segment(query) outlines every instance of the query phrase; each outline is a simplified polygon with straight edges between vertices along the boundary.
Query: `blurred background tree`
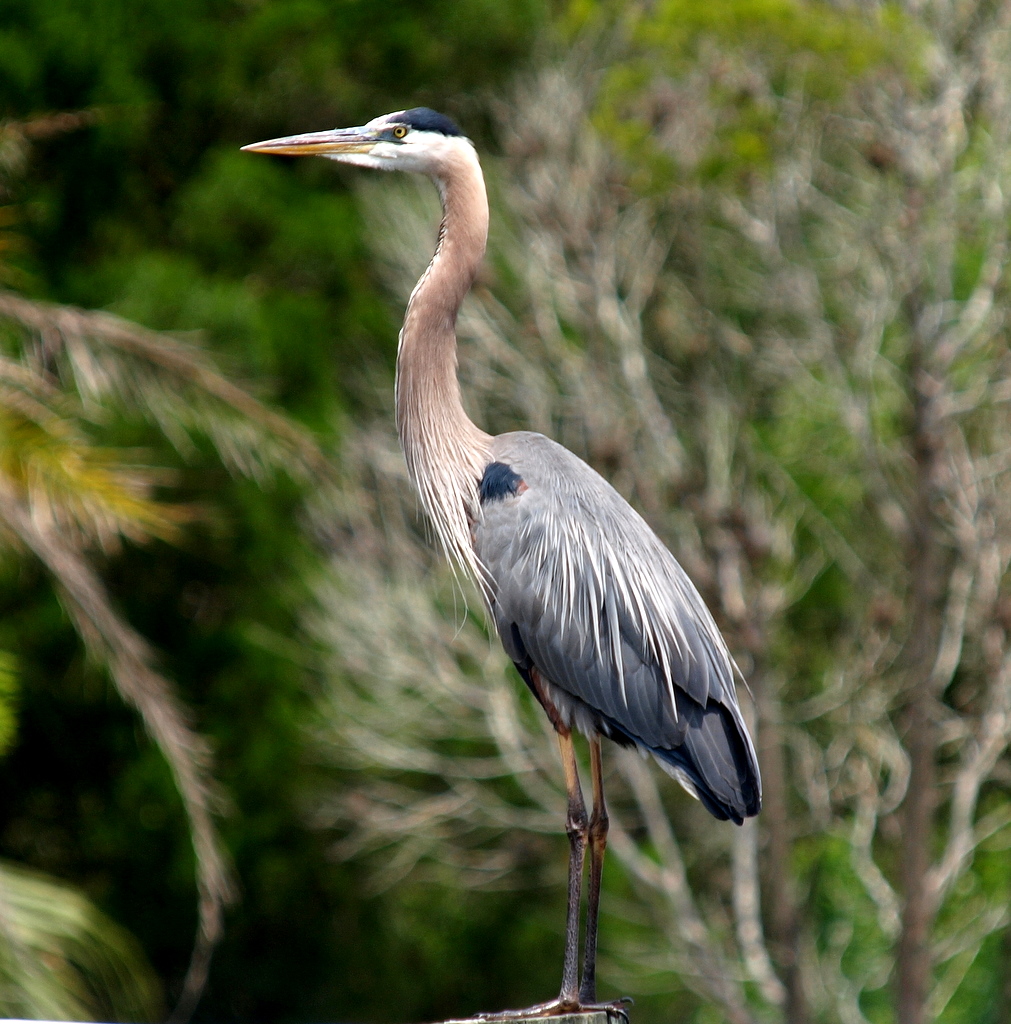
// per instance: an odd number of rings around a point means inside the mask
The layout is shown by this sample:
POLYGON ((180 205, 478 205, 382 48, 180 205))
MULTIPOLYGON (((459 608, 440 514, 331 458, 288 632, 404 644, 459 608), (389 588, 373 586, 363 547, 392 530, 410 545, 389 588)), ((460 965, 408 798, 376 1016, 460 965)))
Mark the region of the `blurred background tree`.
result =
MULTIPOLYGON (((1007 4, 840 5, 770 0, 636 4, 510 2, 140 4, 137 0, 23 0, 5 5, 0 42, 5 183, 6 357, 3 473, 26 493, 34 437, 73 498, 67 468, 98 457, 135 516, 77 502, 61 523, 144 654, 143 668, 171 681, 214 754, 221 841, 239 888, 196 1019, 427 1020, 544 999, 558 982, 564 836, 553 748, 521 685, 426 543, 393 436, 389 388, 402 300, 430 255, 439 211, 428 183, 369 179, 319 162, 248 160, 239 144, 427 102, 459 118, 479 145, 492 188, 493 232, 487 269, 461 319, 462 373, 472 413, 492 431, 524 426, 549 432, 591 461, 642 509, 703 589, 751 683, 767 799, 762 818, 741 830, 718 826, 634 758, 610 757, 615 807, 602 939, 609 992, 635 994, 637 1020, 999 1021, 1008 1016, 1009 653, 1006 273, 1010 110, 1007 4), (336 467, 333 487, 300 429, 258 410, 252 392, 314 432, 336 467), (90 533, 78 508, 102 512, 90 533)), ((173 1005, 181 993, 197 918, 194 804, 159 733, 111 695, 116 661, 82 624, 60 576, 8 547, 0 564, 0 645, 12 664, 1 690, 0 854, 75 886, 139 942, 173 1005)), ((147 1004, 96 1002, 110 1017, 157 1013, 157 992, 126 939, 147 1004)))

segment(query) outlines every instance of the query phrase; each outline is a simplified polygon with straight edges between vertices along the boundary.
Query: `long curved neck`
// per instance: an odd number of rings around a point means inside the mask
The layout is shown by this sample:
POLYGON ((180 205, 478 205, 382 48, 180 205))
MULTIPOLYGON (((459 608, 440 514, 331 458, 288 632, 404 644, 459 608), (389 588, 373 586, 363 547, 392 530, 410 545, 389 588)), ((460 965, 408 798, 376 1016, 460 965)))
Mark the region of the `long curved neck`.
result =
POLYGON ((472 284, 484 254, 488 227, 488 206, 483 176, 473 147, 462 141, 444 162, 442 174, 435 179, 441 195, 444 214, 434 258, 412 292, 400 337, 396 381, 396 409, 398 429, 409 472, 446 554, 481 579, 470 537, 470 525, 479 513, 478 484, 488 460, 490 438, 470 420, 463 408, 457 374, 456 322, 458 310, 472 284))

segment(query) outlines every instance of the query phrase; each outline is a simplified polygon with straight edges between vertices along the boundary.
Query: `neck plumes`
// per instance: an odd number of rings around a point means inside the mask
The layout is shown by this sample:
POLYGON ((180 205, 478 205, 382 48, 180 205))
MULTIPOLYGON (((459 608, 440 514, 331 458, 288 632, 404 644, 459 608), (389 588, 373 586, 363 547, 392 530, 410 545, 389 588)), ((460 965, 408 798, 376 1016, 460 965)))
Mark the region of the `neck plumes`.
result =
POLYGON ((397 424, 410 475, 446 554, 480 581, 480 568, 471 542, 470 525, 480 513, 478 485, 488 460, 490 438, 471 421, 463 409, 457 375, 456 317, 461 304, 471 286, 484 254, 488 223, 488 207, 483 177, 474 148, 463 139, 449 149, 436 180, 442 199, 444 215, 434 258, 412 293, 400 337, 397 365, 396 394, 397 424))

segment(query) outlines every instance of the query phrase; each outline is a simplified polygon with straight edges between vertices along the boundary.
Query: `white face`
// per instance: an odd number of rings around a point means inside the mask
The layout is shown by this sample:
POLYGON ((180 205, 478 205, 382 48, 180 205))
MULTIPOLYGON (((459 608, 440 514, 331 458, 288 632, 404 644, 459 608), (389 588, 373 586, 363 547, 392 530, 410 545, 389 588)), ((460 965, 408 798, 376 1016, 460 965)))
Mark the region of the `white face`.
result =
POLYGON ((436 131, 419 130, 402 123, 395 112, 374 119, 360 129, 362 136, 374 138, 376 143, 366 152, 343 152, 338 149, 322 154, 329 158, 340 162, 382 170, 401 170, 419 173, 436 174, 462 149, 473 151, 473 143, 461 136, 448 136, 436 131))

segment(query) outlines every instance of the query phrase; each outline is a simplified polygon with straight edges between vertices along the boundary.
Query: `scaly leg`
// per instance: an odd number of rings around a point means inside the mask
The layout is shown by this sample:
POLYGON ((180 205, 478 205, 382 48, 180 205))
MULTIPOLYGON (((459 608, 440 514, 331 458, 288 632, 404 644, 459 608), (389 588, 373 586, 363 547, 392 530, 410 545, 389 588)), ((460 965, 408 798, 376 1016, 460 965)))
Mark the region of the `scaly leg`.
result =
MULTIPOLYGON (((599 738, 591 742, 591 758, 594 774, 594 818, 588 820, 581 790, 571 733, 555 714, 551 717, 558 734, 568 797, 566 828, 570 842, 569 885, 562 987, 558 999, 524 1009, 480 1014, 471 1019, 477 1022, 506 1024, 521 1018, 538 1017, 548 1018, 583 1012, 604 1011, 610 1021, 628 1024, 627 998, 599 1005, 593 996, 585 998, 586 992, 595 990, 594 977, 597 911, 599 899, 600 874, 607 828, 607 817, 603 799, 599 738), (582 991, 578 988, 577 973, 580 908, 583 868, 588 837, 593 844, 595 868, 591 866, 590 894, 591 900, 582 991)), ((538 676, 530 673, 536 685, 538 676)), ((542 703, 551 713, 550 704, 542 703)))
POLYGON ((571 731, 559 729, 558 736, 568 798, 566 828, 570 844, 567 917, 562 982, 559 1000, 562 1005, 579 1006, 579 990, 577 970, 582 879, 588 832, 588 821, 580 784, 571 731))
POLYGON ((593 807, 588 826, 588 838, 590 850, 590 870, 583 973, 579 996, 580 1004, 594 1004, 596 1000, 596 986, 595 973, 599 902, 602 872, 609 822, 603 790, 601 746, 599 735, 589 739, 593 797, 593 807))

